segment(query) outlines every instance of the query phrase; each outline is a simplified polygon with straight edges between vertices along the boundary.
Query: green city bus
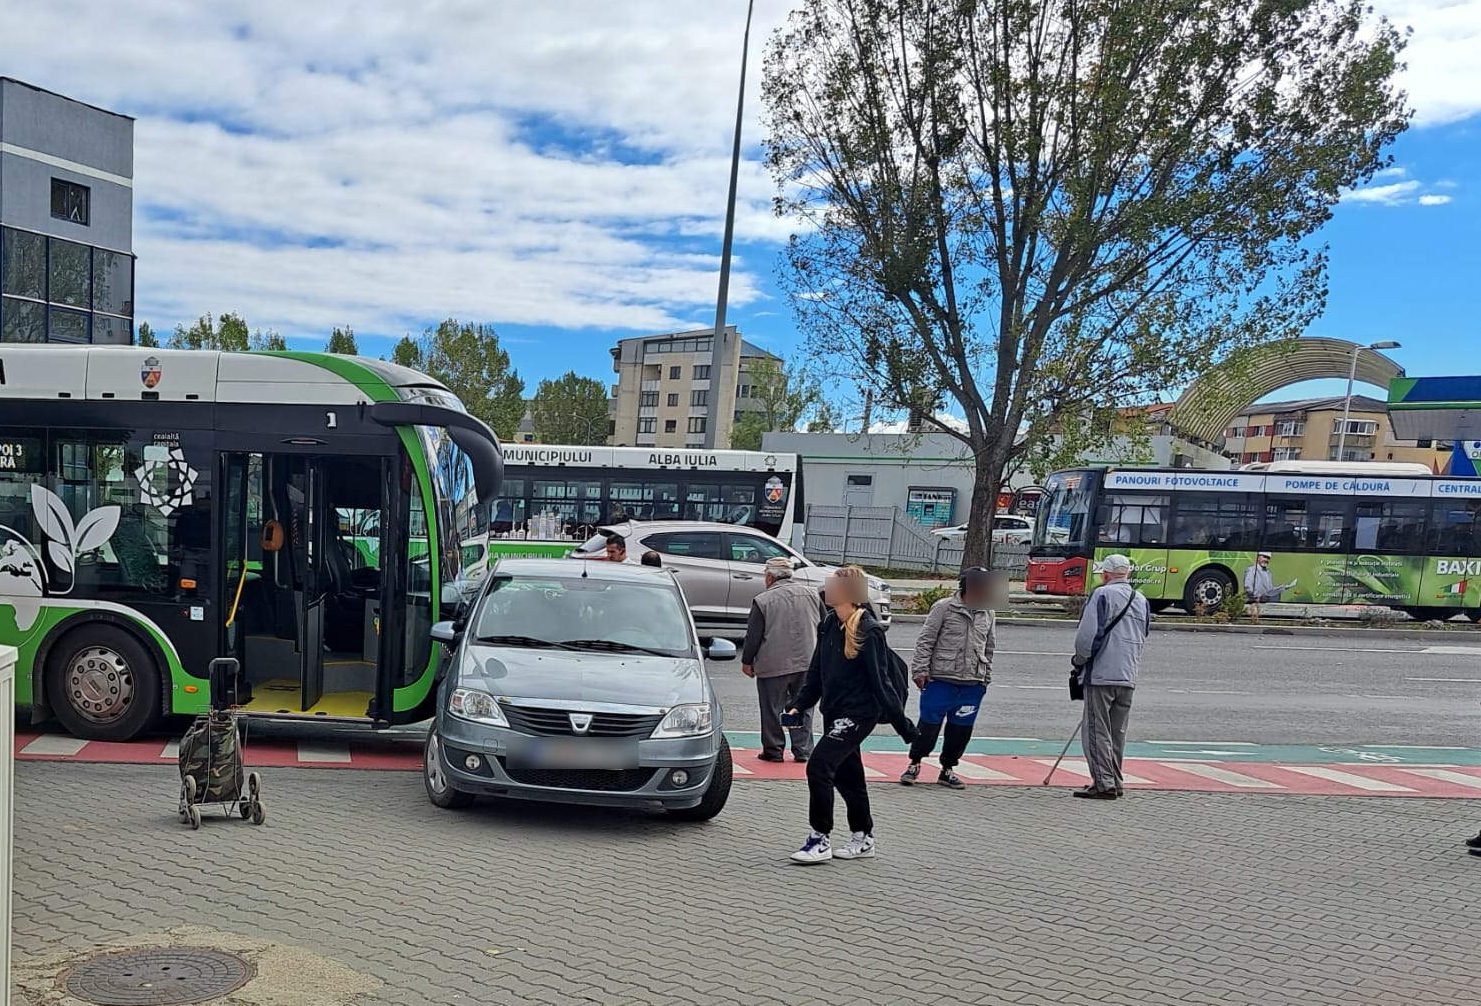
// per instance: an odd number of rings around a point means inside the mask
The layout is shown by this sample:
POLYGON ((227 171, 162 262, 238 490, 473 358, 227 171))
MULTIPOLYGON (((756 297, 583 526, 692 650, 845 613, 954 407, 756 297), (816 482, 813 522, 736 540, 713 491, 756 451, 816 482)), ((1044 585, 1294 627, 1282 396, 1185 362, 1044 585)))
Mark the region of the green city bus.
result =
POLYGON ((380 361, 317 353, 226 353, 133 347, 0 346, 0 642, 19 648, 15 698, 39 722, 52 716, 77 737, 126 741, 166 714, 196 714, 209 707, 208 667, 216 656, 240 662, 240 698, 249 714, 351 720, 381 726, 424 718, 431 705, 437 659, 428 630, 464 593, 453 513, 496 496, 503 467, 498 439, 444 387, 423 374, 380 361))
POLYGON ((1422 619, 1449 618, 1461 613, 1481 622, 1481 480, 1433 476, 1421 465, 1320 462, 1272 462, 1261 470, 1205 471, 1186 469, 1086 468, 1056 472, 1046 481, 1029 560, 1026 589, 1040 595, 1079 595, 1098 585, 1090 570, 1093 561, 1116 551, 1128 555, 1134 564, 1133 581, 1158 609, 1176 604, 1190 612, 1219 610, 1242 585, 1245 572, 1261 550, 1272 554, 1270 571, 1282 601, 1293 603, 1390 606, 1422 619))

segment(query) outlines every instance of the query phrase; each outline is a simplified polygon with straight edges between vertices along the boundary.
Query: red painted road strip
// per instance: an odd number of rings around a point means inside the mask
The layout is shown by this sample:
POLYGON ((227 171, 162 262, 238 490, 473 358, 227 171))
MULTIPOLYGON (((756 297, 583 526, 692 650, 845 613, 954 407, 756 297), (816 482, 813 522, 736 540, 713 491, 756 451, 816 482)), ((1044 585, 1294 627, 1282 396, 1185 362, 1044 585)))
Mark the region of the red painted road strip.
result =
MULTIPOLYGON (((1449 798, 1481 798, 1481 766, 1381 766, 1365 764, 1292 765, 1276 763, 1128 759, 1127 774, 1147 780, 1128 789, 1196 792, 1449 798)), ((421 744, 409 743, 299 743, 279 740, 253 741, 250 736, 245 748, 245 762, 253 768, 304 768, 417 771, 421 768, 421 744)), ((175 765, 174 744, 162 738, 120 743, 96 741, 78 742, 56 735, 18 733, 14 746, 20 761, 51 761, 175 765)), ((1037 757, 966 755, 967 767, 959 771, 967 785, 1039 786, 1049 771, 1048 761, 1037 757)), ((759 761, 754 750, 735 749, 736 778, 743 781, 804 780, 805 766, 794 762, 776 763, 759 761)), ((877 785, 896 780, 909 761, 904 754, 869 752, 864 755, 865 766, 881 775, 872 777, 877 785)), ((1068 758, 1051 782, 1056 787, 1084 786, 1085 777, 1074 769, 1084 763, 1068 758)), ((920 786, 934 786, 937 770, 927 765, 920 786)))

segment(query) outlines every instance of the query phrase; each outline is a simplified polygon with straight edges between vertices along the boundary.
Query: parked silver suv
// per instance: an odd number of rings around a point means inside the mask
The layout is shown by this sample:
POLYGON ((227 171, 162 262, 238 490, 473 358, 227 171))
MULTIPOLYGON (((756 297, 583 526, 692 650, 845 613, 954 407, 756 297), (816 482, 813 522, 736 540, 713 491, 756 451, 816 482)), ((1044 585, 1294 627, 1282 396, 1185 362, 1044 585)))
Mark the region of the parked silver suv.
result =
MULTIPOLYGON (((753 528, 717 522, 685 521, 637 521, 605 526, 572 554, 578 556, 599 554, 605 546, 608 534, 620 534, 626 539, 629 557, 635 559, 650 550, 660 553, 664 567, 673 570, 683 588, 695 622, 702 633, 742 637, 752 601, 764 587, 764 563, 774 557, 786 557, 793 562, 795 578, 816 585, 820 591, 825 578, 835 567, 812 562, 780 541, 753 528)), ((871 604, 886 629, 890 625, 892 603, 889 585, 874 577, 868 578, 871 604)))

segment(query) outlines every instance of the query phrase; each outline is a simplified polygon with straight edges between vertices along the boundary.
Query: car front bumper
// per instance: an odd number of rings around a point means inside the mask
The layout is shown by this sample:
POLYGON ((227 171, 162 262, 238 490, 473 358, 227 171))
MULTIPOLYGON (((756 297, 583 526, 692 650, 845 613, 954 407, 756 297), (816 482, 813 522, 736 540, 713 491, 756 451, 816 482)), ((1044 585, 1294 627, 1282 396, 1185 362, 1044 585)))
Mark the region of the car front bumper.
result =
POLYGON ((434 724, 451 784, 458 790, 484 795, 555 802, 606 806, 659 807, 672 810, 693 807, 701 801, 715 766, 721 737, 720 730, 698 737, 638 741, 638 767, 610 769, 531 769, 508 765, 510 745, 529 738, 507 728, 468 722, 443 711, 434 724), (681 786, 672 780, 674 771, 686 772, 688 777, 681 786), (468 756, 478 756, 477 768, 469 768, 468 756))

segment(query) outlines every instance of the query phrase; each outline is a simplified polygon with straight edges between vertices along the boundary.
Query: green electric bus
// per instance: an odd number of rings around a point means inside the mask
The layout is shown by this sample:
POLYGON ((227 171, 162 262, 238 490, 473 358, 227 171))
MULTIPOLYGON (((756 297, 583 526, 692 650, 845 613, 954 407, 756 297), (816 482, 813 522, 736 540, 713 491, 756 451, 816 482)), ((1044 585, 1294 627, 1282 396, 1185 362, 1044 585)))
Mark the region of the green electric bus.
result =
POLYGON ((1091 468, 1055 472, 1046 482, 1030 554, 1026 588, 1043 595, 1079 595, 1098 585, 1090 570, 1092 561, 1118 551, 1134 563, 1133 581, 1158 608, 1176 604, 1188 611, 1221 609, 1261 550, 1271 553, 1270 573, 1282 601, 1296 603, 1388 606, 1425 620, 1463 614, 1481 622, 1481 479, 1433 476, 1421 465, 1292 461, 1270 463, 1261 470, 1218 471, 1091 468))
POLYGON ((18 647, 16 697, 37 722, 53 716, 78 737, 112 740, 132 738, 166 713, 199 714, 209 705, 208 665, 221 655, 240 662, 239 699, 250 714, 356 720, 379 726, 424 718, 431 705, 437 658, 429 627, 463 598, 459 541, 452 514, 497 496, 503 461, 497 438, 442 385, 420 373, 379 361, 318 353, 229 353, 132 348, 0 345, 0 642, 18 647))

